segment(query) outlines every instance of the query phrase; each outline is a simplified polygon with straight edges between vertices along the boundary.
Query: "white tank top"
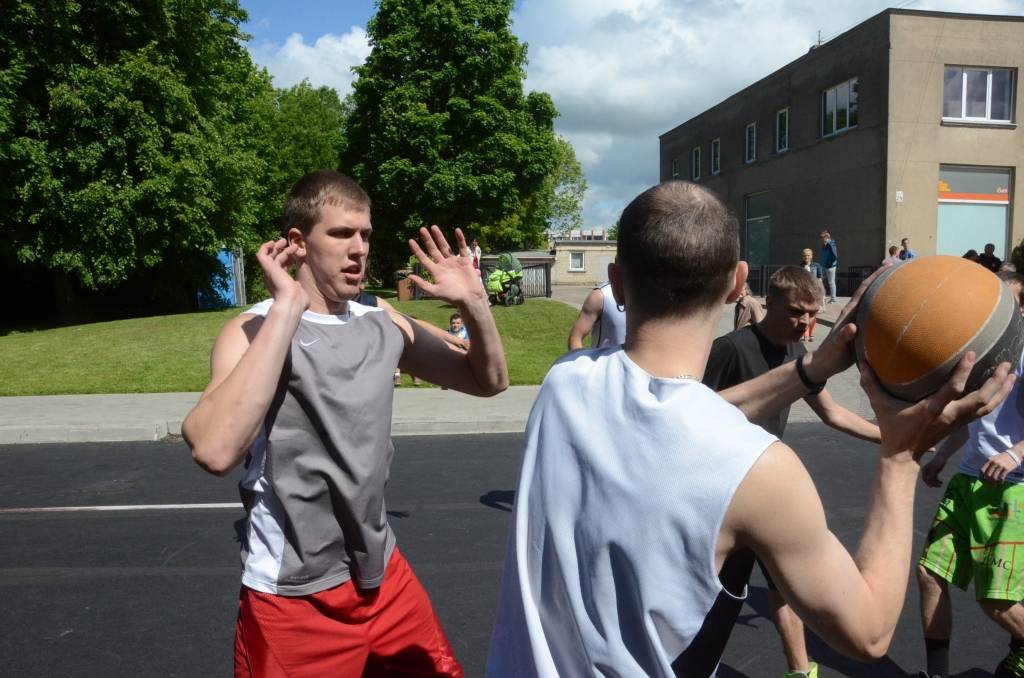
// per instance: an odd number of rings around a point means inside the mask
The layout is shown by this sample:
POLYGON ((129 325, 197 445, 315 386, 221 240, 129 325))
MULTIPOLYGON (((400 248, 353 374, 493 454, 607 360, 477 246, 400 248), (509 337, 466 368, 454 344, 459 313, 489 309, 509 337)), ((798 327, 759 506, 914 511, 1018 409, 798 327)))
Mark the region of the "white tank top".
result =
MULTIPOLYGON (((697 380, 654 378, 632 362, 620 347, 573 352, 555 364, 547 376, 530 415, 495 628, 486 675, 511 677, 608 675, 633 676, 713 675, 743 599, 749 569, 735 578, 731 593, 724 588, 714 559, 721 522, 739 484, 762 452, 778 439, 748 421, 742 413, 697 380)), ((732 556, 721 576, 732 572, 732 556)))
MULTIPOLYGON (((1024 394, 1021 383, 1024 378, 1024 355, 1016 368, 1017 380, 1003 402, 991 413, 970 423, 969 428, 970 436, 958 471, 973 477, 980 477, 981 468, 987 460, 1012 447, 1024 438, 1024 402, 1020 401, 1024 394)), ((1009 483, 1024 484, 1024 465, 1008 475, 1005 481, 1009 483)))
POLYGON ((624 343, 626 334, 626 319, 625 312, 618 309, 609 282, 605 282, 596 288, 602 292, 603 298, 603 309, 598 322, 593 330, 592 347, 618 346, 624 343))

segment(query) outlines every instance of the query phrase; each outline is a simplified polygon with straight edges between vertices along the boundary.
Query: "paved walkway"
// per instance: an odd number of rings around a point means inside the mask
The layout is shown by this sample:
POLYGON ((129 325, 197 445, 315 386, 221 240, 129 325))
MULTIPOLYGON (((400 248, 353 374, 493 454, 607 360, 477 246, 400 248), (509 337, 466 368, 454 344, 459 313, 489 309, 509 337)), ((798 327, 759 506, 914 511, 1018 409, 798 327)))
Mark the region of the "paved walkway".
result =
MULTIPOLYGON (((198 393, 42 396, 0 398, 0 444, 23 443, 134 441, 158 440, 170 435, 179 435, 181 422, 199 397, 198 393)), ((484 399, 436 388, 401 388, 396 391, 392 429, 393 435, 522 432, 539 386, 514 386, 496 397, 484 399)), ((838 402, 864 416, 871 416, 867 398, 859 388, 857 371, 853 369, 830 380, 828 389, 838 402)), ((591 288, 584 287, 555 286, 552 297, 579 308, 591 288)), ((846 300, 827 306, 817 334, 822 339, 846 300)), ((817 421, 814 413, 801 400, 791 409, 791 422, 817 421)), ((718 334, 732 330, 732 305, 724 307, 718 334)), ((811 350, 817 344, 806 344, 811 350)))

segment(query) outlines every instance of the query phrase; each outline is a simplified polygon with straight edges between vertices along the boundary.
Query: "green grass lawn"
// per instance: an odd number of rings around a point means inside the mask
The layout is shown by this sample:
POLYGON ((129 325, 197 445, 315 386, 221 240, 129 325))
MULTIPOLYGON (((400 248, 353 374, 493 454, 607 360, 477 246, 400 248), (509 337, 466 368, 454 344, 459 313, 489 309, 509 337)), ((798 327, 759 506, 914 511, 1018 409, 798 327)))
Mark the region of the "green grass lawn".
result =
MULTIPOLYGON (((16 332, 0 337, 0 396, 88 393, 129 393, 199 391, 205 387, 209 374, 209 354, 214 338, 227 320, 239 312, 232 310, 133 319, 27 332, 16 332)), ((512 384, 539 384, 552 362, 565 351, 566 337, 578 312, 566 304, 546 299, 530 299, 523 306, 492 308, 505 348, 512 384)), ((401 311, 446 329, 453 308, 434 300, 399 302, 390 300, 401 311)))

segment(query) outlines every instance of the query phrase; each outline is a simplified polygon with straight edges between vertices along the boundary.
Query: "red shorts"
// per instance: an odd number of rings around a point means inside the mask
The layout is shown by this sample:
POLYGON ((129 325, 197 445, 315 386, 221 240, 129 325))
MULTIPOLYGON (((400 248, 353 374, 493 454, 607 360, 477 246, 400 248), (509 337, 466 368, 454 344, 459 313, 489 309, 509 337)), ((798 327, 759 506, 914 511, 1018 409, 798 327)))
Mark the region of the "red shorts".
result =
POLYGON ((425 591, 406 561, 396 548, 390 559, 383 582, 378 589, 359 591, 351 581, 309 596, 289 597, 259 592, 243 587, 240 596, 235 645, 235 677, 259 678, 291 676, 448 676, 461 678, 463 674, 425 591))

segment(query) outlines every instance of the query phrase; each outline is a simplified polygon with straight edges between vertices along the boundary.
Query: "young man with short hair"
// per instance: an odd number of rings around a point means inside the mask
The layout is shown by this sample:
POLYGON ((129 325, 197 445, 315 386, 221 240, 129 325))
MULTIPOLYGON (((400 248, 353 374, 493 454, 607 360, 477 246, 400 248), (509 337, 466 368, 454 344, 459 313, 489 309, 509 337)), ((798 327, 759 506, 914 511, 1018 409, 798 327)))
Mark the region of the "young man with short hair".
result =
POLYGON ((983 253, 979 255, 977 261, 984 266, 993 272, 998 273, 1002 264, 1002 260, 995 255, 995 245, 992 243, 987 243, 984 247, 983 253))
POLYGON ((852 557, 829 530, 814 485, 793 450, 749 420, 761 420, 850 366, 854 326, 846 324, 860 294, 840 317, 839 327, 814 353, 719 395, 699 382, 724 304, 734 300, 746 279, 747 265, 739 260, 738 221, 709 190, 688 182, 671 181, 647 190, 627 206, 619 222, 618 263, 610 269, 614 295, 627 311, 627 344, 569 353, 549 371, 529 418, 497 619, 488 662, 488 676, 650 675, 712 676, 743 601, 754 554, 762 559, 787 600, 824 640, 844 653, 866 659, 882 657, 888 647, 904 601, 912 536, 913 495, 918 469, 915 454, 948 432, 950 424, 989 411, 1010 387, 1005 364, 980 391, 958 400, 973 362, 973 353, 956 368, 954 380, 933 397, 914 405, 888 398, 866 367, 862 376, 883 430, 879 469, 857 558, 852 557))
MULTIPOLYGON (((715 391, 721 391, 762 375, 785 362, 798 359, 808 352, 799 341, 820 309, 820 282, 800 266, 784 266, 771 276, 766 300, 767 312, 762 322, 719 337, 713 342, 702 382, 715 391)), ((803 624, 781 595, 767 571, 762 567, 767 581, 774 622, 781 638, 789 669, 786 678, 817 677, 819 667, 808 657, 803 624)), ((871 442, 880 442, 879 428, 836 402, 825 388, 808 394, 803 398, 823 422, 840 431, 871 442)), ((755 421, 772 434, 781 438, 786 427, 789 411, 788 406, 766 420, 755 421)))
POLYGON ((468 353, 457 350, 396 311, 355 303, 370 251, 370 199, 353 180, 334 171, 318 171, 299 179, 284 202, 284 238, 262 244, 256 255, 272 297, 226 323, 212 350, 210 383, 181 428, 199 466, 220 476, 246 461, 240 489, 248 516, 242 547, 243 569, 235 647, 235 676, 410 675, 462 676, 462 672, 423 588, 396 547, 385 509, 384 492, 393 451, 390 434, 393 393, 391 378, 397 365, 438 384, 485 397, 506 389, 508 377, 500 339, 460 230, 455 233, 462 257, 453 252, 438 228, 420 229, 423 247, 410 240, 410 247, 434 282, 410 276, 426 292, 458 307, 476 340, 468 353))

